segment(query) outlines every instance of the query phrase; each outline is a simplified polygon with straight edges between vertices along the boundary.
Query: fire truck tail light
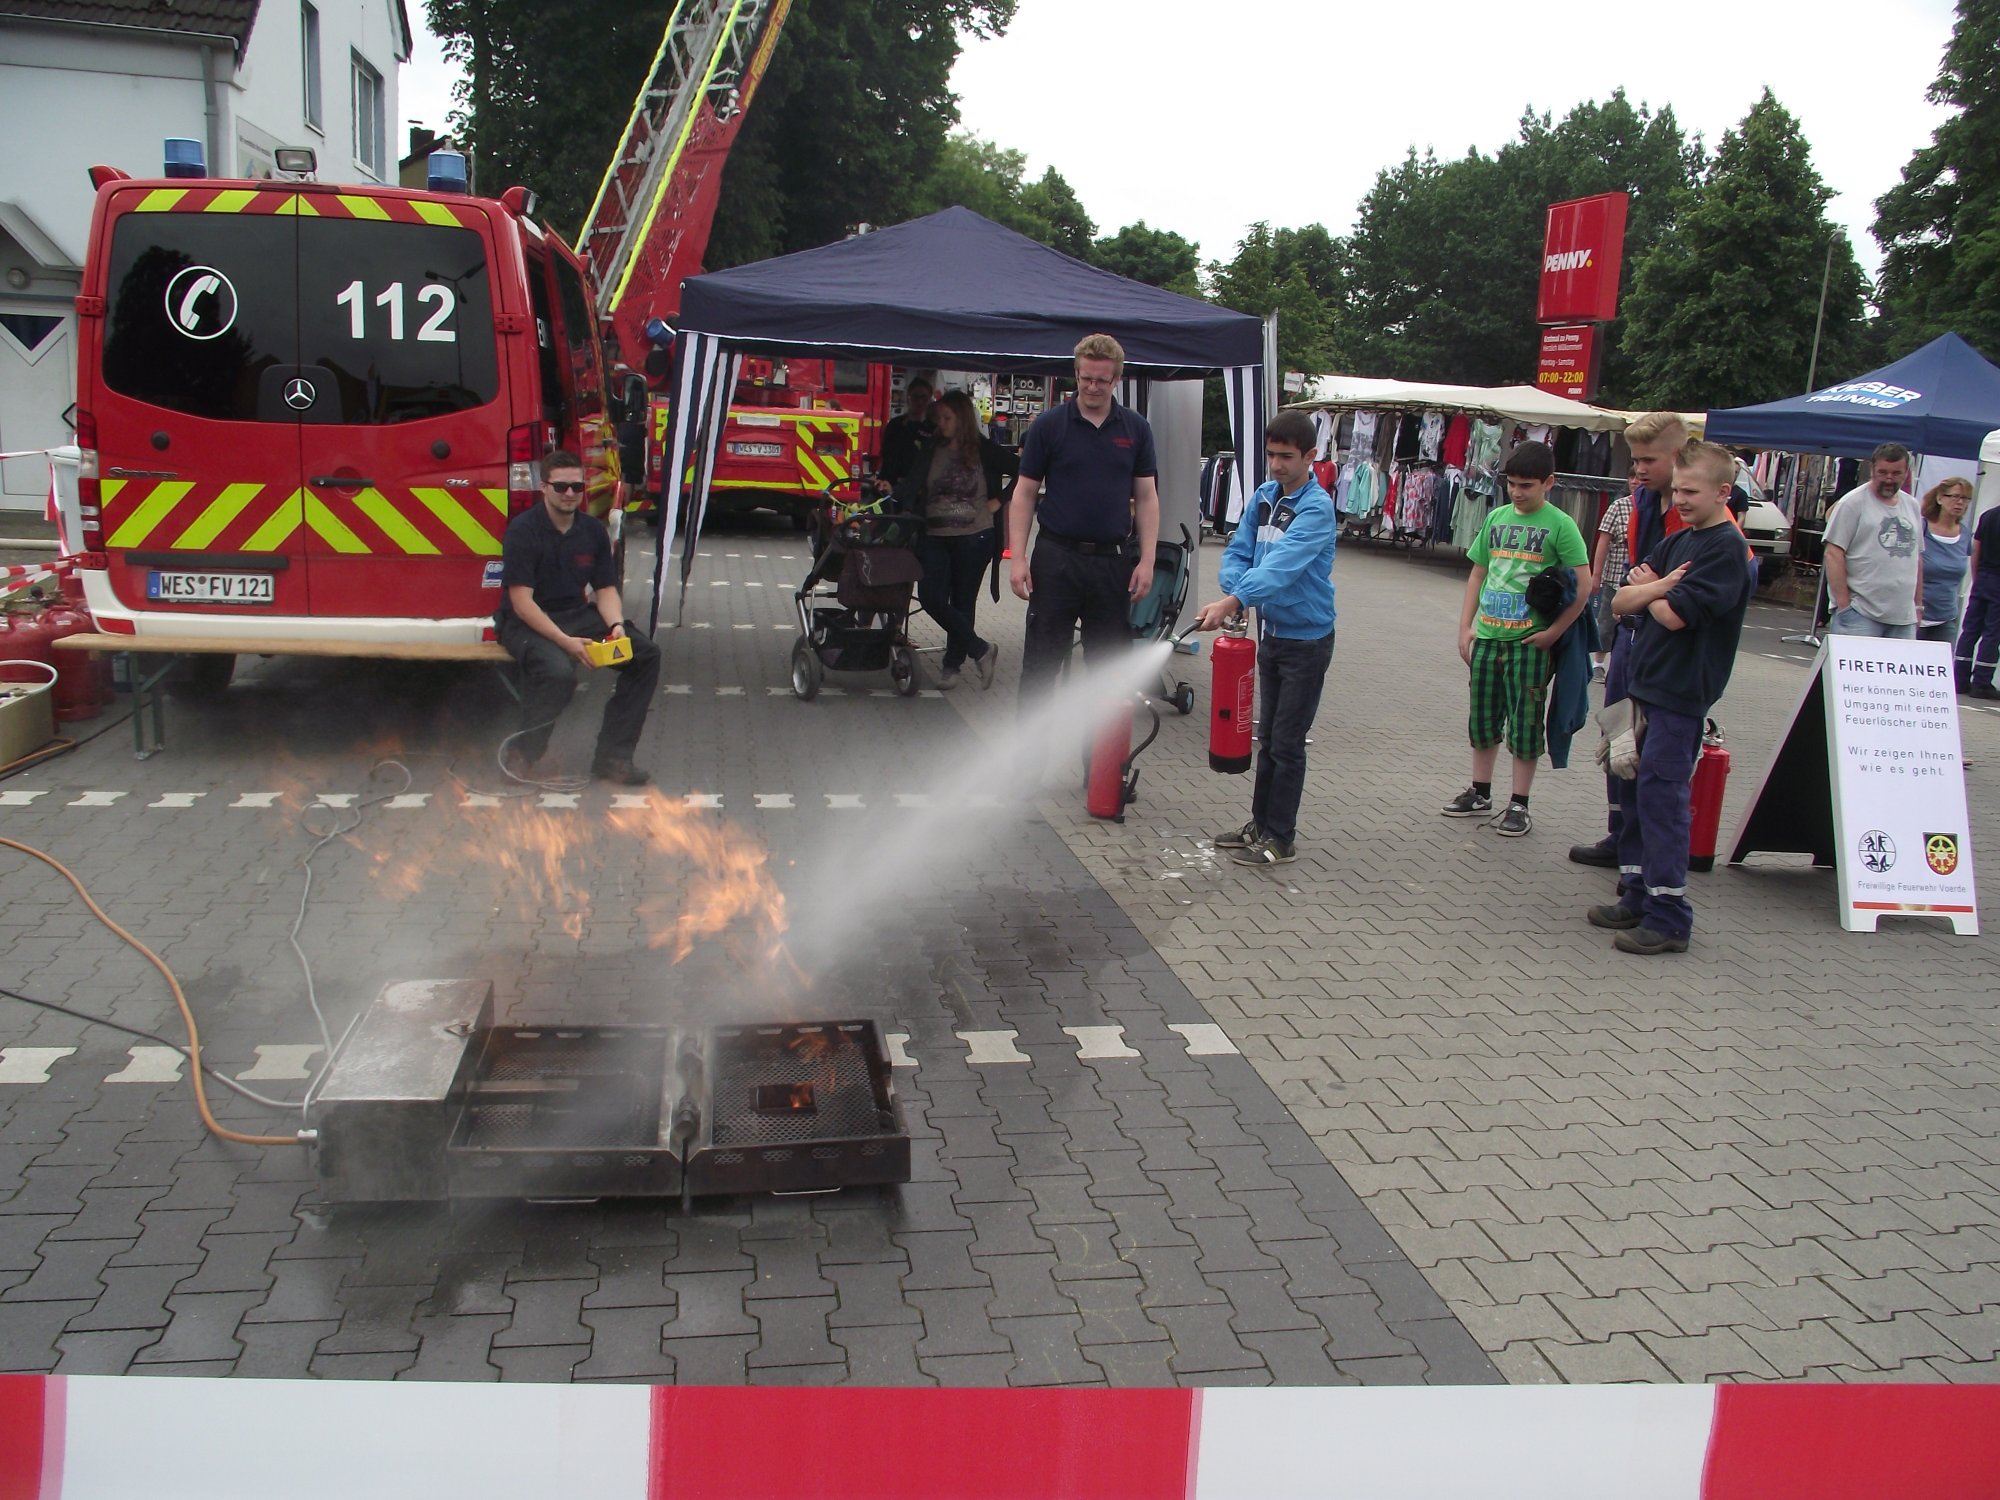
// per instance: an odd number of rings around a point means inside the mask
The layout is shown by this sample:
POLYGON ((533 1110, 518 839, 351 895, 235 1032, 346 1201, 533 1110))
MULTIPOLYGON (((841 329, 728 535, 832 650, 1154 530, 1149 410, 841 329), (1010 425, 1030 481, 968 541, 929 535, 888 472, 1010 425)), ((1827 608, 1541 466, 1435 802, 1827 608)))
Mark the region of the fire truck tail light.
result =
POLYGON ((97 428, 93 413, 78 411, 75 421, 75 437, 80 450, 79 475, 79 503, 85 553, 102 555, 104 540, 97 428))
POLYGON ((508 455, 508 510, 510 516, 522 513, 537 501, 539 490, 536 457, 541 428, 538 424, 530 423, 510 428, 507 441, 508 455))

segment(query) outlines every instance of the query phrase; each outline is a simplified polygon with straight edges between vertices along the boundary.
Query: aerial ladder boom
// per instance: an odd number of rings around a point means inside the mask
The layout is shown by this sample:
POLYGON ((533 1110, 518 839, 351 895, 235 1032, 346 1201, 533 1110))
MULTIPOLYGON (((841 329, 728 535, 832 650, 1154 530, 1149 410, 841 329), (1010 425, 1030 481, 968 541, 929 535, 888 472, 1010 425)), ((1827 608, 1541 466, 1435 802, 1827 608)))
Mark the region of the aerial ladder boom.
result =
POLYGON ((647 347, 644 329, 650 319, 677 322, 682 279, 698 273, 717 207, 724 164, 774 50, 792 0, 677 0, 647 78, 639 90, 623 139, 609 166, 575 244, 598 289, 600 315, 609 323, 623 358, 638 366, 647 347))

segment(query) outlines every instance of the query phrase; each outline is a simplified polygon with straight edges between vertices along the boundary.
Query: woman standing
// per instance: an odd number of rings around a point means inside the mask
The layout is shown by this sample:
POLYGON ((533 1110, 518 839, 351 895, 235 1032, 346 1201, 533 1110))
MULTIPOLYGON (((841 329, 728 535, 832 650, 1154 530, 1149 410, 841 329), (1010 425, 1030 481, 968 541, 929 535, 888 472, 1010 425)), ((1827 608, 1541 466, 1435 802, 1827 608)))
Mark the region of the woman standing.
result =
POLYGON ((1964 583, 1971 559, 1971 534, 1962 524, 1973 495, 1970 480, 1952 477, 1932 487, 1923 499, 1922 607, 1917 639, 1953 643, 1957 631, 1964 583))
POLYGON ((902 508, 921 512, 926 523, 922 551, 924 574, 917 591, 924 609, 947 634, 938 686, 946 691, 956 686, 965 661, 973 662, 982 688, 990 687, 997 666, 998 648, 977 635, 974 623, 979 586, 993 553, 994 517, 1001 504, 1003 450, 982 435, 972 401, 963 391, 950 391, 933 406, 937 432, 920 451, 894 493, 902 508))

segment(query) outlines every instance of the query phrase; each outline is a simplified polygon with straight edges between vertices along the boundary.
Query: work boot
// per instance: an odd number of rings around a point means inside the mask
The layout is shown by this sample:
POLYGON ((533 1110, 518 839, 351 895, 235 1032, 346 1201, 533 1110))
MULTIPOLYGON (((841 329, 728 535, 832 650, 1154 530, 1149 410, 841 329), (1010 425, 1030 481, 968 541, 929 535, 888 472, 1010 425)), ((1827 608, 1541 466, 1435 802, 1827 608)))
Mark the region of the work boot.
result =
POLYGON ((616 785, 633 786, 646 785, 651 779, 650 772, 634 765, 629 759, 615 758, 606 758, 594 761, 591 772, 592 779, 616 785))
POLYGON ((1586 913, 1587 922, 1596 927, 1615 930, 1637 929, 1642 923, 1642 914, 1619 903, 1592 906, 1586 913))
POLYGON ((1614 946, 1621 951, 1644 956, 1684 952, 1689 948, 1689 940, 1686 936, 1672 937, 1645 926, 1641 925, 1629 930, 1617 932, 1613 940, 1614 946))
POLYGON ((1572 862, 1592 867, 1616 868, 1618 863, 1616 843, 1609 835, 1595 843, 1572 845, 1568 852, 1568 859, 1572 862))

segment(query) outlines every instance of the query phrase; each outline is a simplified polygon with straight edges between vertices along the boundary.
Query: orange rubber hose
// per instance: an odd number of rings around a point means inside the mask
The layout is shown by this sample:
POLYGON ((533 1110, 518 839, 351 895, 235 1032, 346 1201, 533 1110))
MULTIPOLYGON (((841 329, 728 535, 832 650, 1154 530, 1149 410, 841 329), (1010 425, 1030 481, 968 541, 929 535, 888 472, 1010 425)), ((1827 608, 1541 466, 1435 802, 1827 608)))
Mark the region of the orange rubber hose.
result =
POLYGON ((95 917, 123 941, 143 955, 165 979, 178 1006, 188 1035, 190 1066, 189 1075, 201 1121, 212 1134, 227 1141, 256 1146, 294 1146, 305 1144, 296 1136, 260 1136, 241 1133, 223 1126, 211 1114, 203 1082, 198 1025, 177 979, 161 958, 151 949, 112 919, 95 901, 78 878, 58 860, 40 850, 1 836, 0 847, 10 848, 49 865, 68 881, 95 917))

